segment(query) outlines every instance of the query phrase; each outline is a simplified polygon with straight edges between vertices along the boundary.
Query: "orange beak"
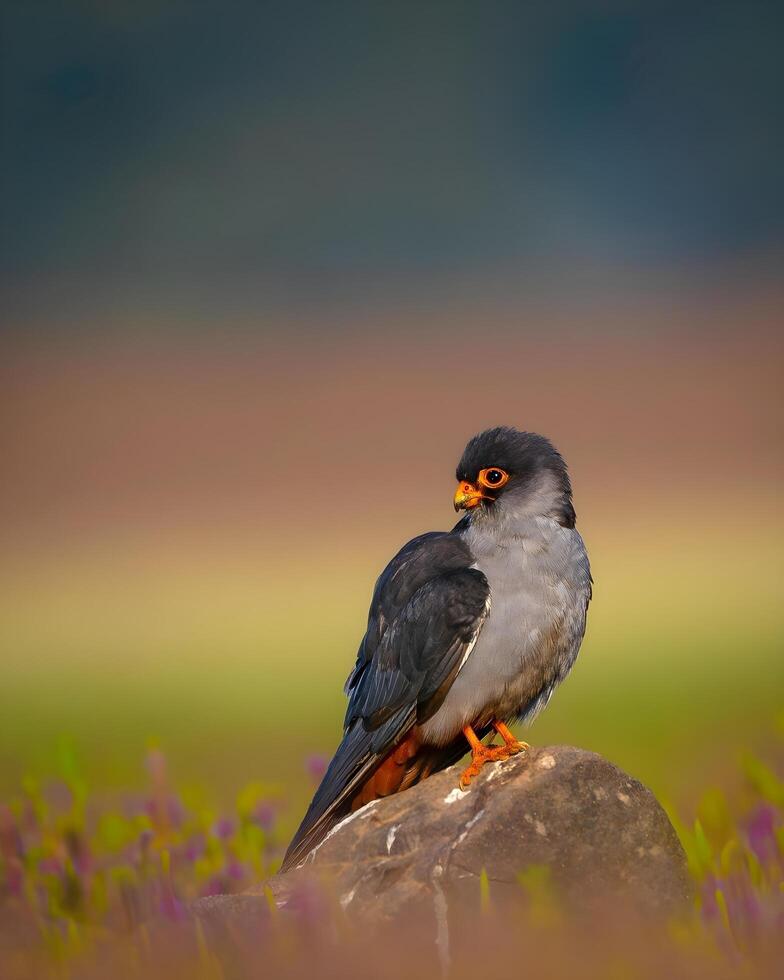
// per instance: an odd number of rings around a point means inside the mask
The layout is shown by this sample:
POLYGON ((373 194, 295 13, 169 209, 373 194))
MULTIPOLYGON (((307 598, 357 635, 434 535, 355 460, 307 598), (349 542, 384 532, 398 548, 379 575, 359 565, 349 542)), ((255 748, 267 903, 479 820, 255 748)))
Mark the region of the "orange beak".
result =
POLYGON ((454 507, 456 511, 463 509, 469 509, 478 505, 482 499, 486 497, 475 485, 467 481, 461 481, 458 486, 454 496, 454 507))

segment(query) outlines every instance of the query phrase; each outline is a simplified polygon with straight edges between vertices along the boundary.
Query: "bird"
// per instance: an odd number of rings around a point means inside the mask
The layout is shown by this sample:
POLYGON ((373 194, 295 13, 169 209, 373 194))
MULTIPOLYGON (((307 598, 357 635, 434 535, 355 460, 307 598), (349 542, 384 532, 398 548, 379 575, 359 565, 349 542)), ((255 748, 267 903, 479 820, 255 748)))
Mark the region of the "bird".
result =
POLYGON ((406 543, 383 570, 373 591, 365 633, 344 689, 348 699, 341 742, 283 859, 281 871, 301 865, 339 822, 369 802, 396 793, 458 762, 470 749, 472 761, 460 776, 459 788, 465 791, 486 763, 500 761, 529 748, 508 727, 514 720, 529 723, 545 706, 573 666, 583 639, 593 582, 586 547, 577 528, 570 479, 564 459, 548 438, 507 425, 482 431, 469 440, 456 468, 455 510, 466 512, 451 531, 426 532, 406 543), (501 745, 483 743, 489 733, 501 738, 501 745))

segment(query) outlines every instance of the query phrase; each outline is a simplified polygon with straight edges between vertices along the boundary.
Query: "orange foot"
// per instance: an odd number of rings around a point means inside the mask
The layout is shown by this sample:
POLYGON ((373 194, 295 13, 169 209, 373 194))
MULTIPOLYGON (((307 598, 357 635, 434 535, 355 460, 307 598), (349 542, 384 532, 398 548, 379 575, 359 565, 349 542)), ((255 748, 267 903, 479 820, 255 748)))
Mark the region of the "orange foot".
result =
POLYGON ((509 750, 509 754, 512 755, 530 749, 530 745, 526 742, 517 740, 507 726, 502 721, 494 721, 493 726, 504 741, 505 745, 509 750))
POLYGON ((493 726, 503 739, 505 744, 501 746, 485 746, 476 735, 471 726, 465 726, 463 732, 472 750, 472 762, 461 775, 459 783, 460 788, 464 789, 468 787, 473 777, 477 775, 485 763, 503 760, 528 748, 528 744, 515 739, 505 724, 501 722, 494 722, 493 726))

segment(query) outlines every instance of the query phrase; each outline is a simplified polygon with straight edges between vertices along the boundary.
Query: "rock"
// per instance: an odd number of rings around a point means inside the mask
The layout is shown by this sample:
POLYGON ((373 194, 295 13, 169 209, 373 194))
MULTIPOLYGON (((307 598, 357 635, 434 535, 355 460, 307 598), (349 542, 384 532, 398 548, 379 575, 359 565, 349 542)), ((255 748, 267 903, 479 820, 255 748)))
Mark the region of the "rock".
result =
POLYGON ((461 976, 504 975, 523 949, 527 972, 555 976, 582 975, 585 957, 592 949, 598 976, 618 967, 601 956, 636 955, 644 948, 652 958, 667 944, 667 918, 685 908, 692 892, 684 854, 666 814, 648 789, 600 756, 572 747, 549 747, 486 766, 466 793, 457 789, 459 767, 453 767, 400 794, 367 805, 341 822, 296 870, 275 877, 240 896, 212 896, 190 906, 205 947, 223 963, 226 976, 245 977, 270 926, 277 939, 263 947, 268 976, 326 975, 324 963, 332 964, 331 976, 435 976, 459 963, 461 976), (294 969, 288 961, 295 952, 299 958, 294 969))
POLYGON ((328 881, 346 913, 380 924, 426 903, 429 909, 478 907, 482 891, 495 904, 520 900, 531 882, 546 883, 564 906, 581 913, 608 902, 644 915, 673 913, 689 901, 691 890, 684 852, 663 809, 648 789, 599 755, 572 747, 537 748, 501 763, 487 764, 466 793, 457 788, 459 767, 453 767, 402 793, 367 805, 341 822, 296 870, 268 881, 279 905, 284 908, 308 876, 328 881))

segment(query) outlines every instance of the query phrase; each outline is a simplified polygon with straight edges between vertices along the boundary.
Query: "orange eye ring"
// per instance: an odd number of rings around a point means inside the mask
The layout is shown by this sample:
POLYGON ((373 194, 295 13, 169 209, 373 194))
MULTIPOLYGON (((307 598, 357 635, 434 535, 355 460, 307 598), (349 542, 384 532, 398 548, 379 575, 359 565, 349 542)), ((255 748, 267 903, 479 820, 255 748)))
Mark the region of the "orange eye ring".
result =
POLYGON ((480 485, 486 488, 495 490, 500 488, 508 482, 510 474, 498 467, 490 467, 481 470, 478 477, 478 481, 480 485))

